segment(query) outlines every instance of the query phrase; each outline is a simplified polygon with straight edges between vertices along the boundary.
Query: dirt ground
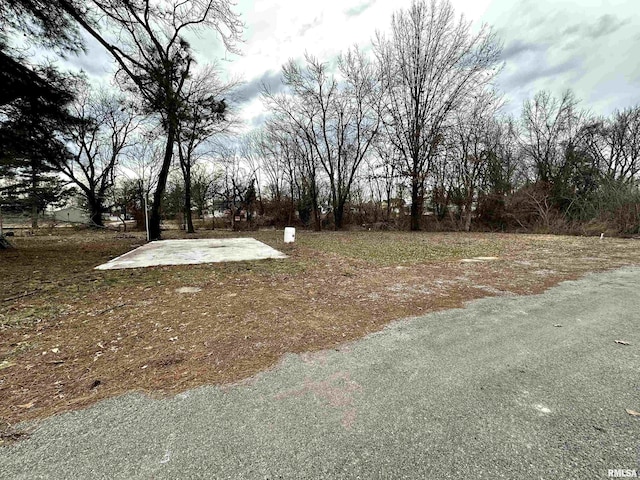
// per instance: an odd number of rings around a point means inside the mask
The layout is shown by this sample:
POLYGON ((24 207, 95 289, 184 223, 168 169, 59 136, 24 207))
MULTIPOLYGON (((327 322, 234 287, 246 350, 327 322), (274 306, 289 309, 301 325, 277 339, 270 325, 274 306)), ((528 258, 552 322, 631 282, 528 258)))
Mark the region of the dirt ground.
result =
MULTIPOLYGON (((283 354, 326 349, 379 330, 393 320, 442 309, 459 307, 469 300, 490 296, 538 293, 564 280, 577 278, 587 273, 629 265, 640 265, 640 240, 626 239, 493 234, 380 232, 298 232, 296 244, 283 244, 281 230, 244 233, 288 254, 289 259, 97 272, 92 268, 143 243, 143 234, 71 231, 12 239, 16 248, 0 252, 0 444, 19 438, 14 424, 88 406, 99 400, 136 389, 155 395, 172 394, 204 384, 229 384, 245 379, 276 364, 283 354), (477 257, 497 257, 492 260, 473 260, 477 257)), ((198 233, 193 238, 240 236, 220 231, 198 233)), ((166 238, 185 238, 180 232, 167 232, 166 238)))

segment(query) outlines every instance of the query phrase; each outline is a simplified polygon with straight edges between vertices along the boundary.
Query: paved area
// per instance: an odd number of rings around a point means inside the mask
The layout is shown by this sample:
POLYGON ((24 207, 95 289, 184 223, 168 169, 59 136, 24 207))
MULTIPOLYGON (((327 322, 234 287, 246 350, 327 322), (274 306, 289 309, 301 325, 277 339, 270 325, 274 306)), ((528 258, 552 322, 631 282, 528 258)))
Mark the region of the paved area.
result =
POLYGON ((103 402, 87 410, 61 415, 41 422, 28 440, 0 450, 0 478, 120 478, 149 479, 206 478, 219 479, 408 478, 447 479, 608 479, 608 469, 640 470, 640 419, 627 414, 626 409, 640 411, 640 269, 628 268, 562 284, 540 296, 504 297, 475 301, 466 307, 399 322, 381 332, 334 350, 286 357, 279 366, 243 384, 225 388, 203 387, 166 399, 152 399, 141 394, 130 394, 103 402))
POLYGON ((288 258, 284 254, 263 243, 251 238, 235 238, 233 239, 204 239, 168 240, 151 242, 97 267, 98 270, 137 268, 152 266, 194 264, 239 261, 288 258))

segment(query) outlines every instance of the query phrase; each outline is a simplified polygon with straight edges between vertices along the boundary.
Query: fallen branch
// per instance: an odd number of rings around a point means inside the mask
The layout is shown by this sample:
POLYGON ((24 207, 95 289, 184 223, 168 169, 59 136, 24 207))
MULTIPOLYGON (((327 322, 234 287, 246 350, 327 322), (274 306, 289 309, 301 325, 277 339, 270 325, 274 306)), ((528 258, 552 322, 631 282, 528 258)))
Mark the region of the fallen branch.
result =
POLYGON ((12 425, 1 420, 0 421, 0 446, 9 444, 29 437, 29 433, 24 431, 15 429, 12 425))
POLYGON ((17 295, 3 299, 3 302, 6 302, 14 300, 32 295, 40 291, 41 291, 41 289, 37 289, 32 291, 26 292, 22 294, 17 295))
POLYGON ((128 303, 122 303, 108 308, 98 312, 94 315, 101 315, 108 312, 124 306, 128 305, 128 303))

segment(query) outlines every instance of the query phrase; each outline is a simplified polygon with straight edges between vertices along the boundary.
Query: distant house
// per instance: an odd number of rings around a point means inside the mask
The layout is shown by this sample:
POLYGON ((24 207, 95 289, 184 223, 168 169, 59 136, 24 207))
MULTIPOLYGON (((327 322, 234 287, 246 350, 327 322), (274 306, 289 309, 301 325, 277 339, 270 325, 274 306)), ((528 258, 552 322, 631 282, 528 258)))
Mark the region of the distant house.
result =
POLYGON ((85 224, 89 223, 90 219, 90 214, 85 210, 81 208, 77 207, 68 207, 53 212, 53 217, 55 221, 59 222, 78 223, 85 224))

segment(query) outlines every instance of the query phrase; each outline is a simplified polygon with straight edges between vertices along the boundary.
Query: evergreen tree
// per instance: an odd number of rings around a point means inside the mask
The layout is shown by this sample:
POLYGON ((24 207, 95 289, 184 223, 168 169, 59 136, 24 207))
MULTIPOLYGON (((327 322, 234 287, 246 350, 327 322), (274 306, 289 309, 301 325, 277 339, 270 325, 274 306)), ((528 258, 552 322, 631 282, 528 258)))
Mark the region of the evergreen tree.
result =
MULTIPOLYGON (((30 44, 56 50, 57 54, 76 53, 83 49, 83 44, 75 22, 69 14, 65 13, 60 2, 40 0, 5 0, 0 3, 0 86, 0 107, 21 98, 33 98, 47 96, 51 90, 55 90, 56 86, 51 83, 51 77, 45 72, 30 65, 27 56, 23 54, 11 44, 12 37, 19 36, 30 44)), ((72 2, 65 2, 65 9, 77 9, 72 2)))
POLYGON ((14 200, 14 208, 29 206, 32 218, 32 226, 36 229, 38 212, 43 210, 47 205, 61 201, 71 193, 54 174, 52 165, 69 154, 68 150, 60 135, 65 126, 76 120, 66 112, 67 104, 72 100, 72 96, 62 88, 55 87, 69 81, 52 68, 41 68, 37 74, 43 78, 53 87, 46 95, 22 97, 0 107, 0 113, 5 120, 0 125, 0 173, 5 180, 0 190, 14 200))

